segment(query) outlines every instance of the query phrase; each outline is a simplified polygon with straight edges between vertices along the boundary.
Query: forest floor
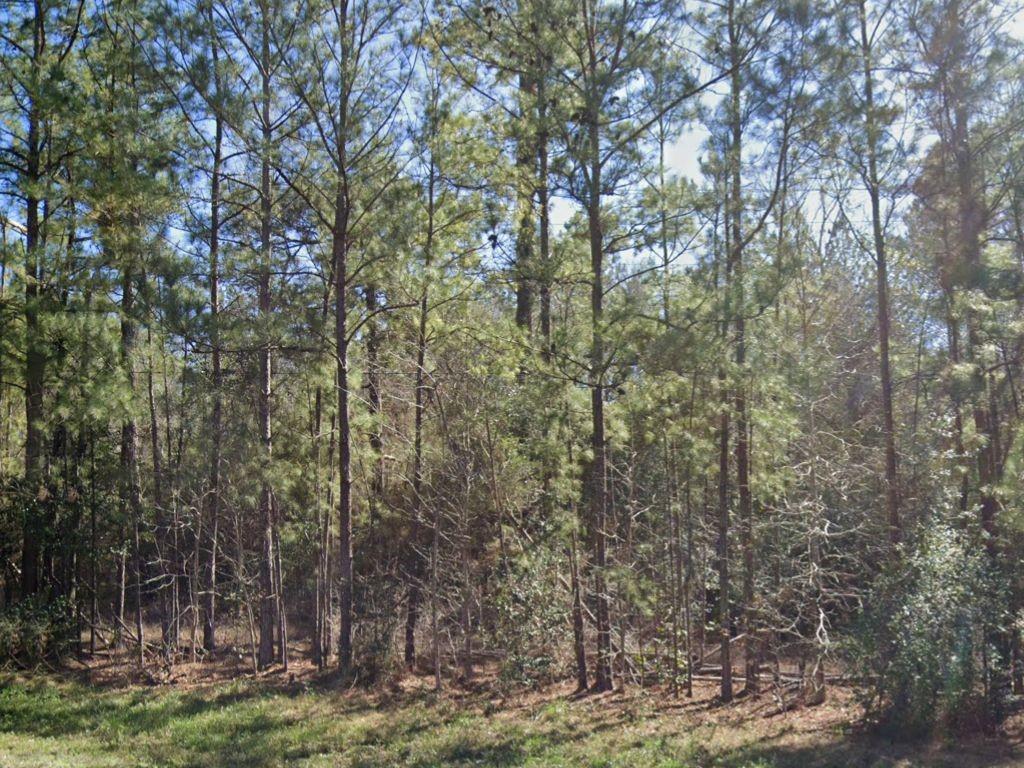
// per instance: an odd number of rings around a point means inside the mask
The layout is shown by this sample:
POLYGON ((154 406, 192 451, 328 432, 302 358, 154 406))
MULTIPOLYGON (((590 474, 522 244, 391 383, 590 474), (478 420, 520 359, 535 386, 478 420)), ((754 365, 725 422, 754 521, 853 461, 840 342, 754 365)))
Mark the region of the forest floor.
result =
POLYGON ((453 687, 438 695, 431 690, 432 677, 411 676, 378 692, 341 689, 335 677, 316 674, 307 663, 256 678, 229 679, 237 670, 210 670, 210 665, 182 665, 162 680, 135 680, 124 663, 84 664, 63 672, 0 674, 0 768, 132 766, 240 766, 436 767, 459 766, 564 766, 662 768, 835 768, 1024 766, 1024 730, 1013 723, 1000 737, 906 745, 857 733, 858 710, 852 690, 834 686, 825 705, 780 713, 773 696, 743 699, 726 707, 717 702, 714 681, 696 682, 693 699, 675 698, 666 691, 630 689, 612 694, 574 698, 569 684, 501 696, 493 685, 479 684, 470 689, 453 687))

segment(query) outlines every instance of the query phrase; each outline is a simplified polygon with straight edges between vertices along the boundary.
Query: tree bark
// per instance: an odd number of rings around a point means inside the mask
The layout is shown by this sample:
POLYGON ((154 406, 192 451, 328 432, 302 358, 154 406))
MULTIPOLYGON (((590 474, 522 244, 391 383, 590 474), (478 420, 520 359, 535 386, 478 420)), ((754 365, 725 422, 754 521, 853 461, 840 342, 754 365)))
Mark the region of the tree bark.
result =
POLYGON ((220 326, 220 269, 219 260, 222 150, 223 144, 223 118, 221 112, 221 84, 219 64, 219 49, 214 24, 212 3, 208 10, 211 42, 211 56, 215 88, 213 163, 210 184, 209 284, 211 340, 211 374, 212 380, 211 445, 209 487, 206 503, 206 521, 203 527, 207 535, 203 577, 203 647, 208 653, 216 649, 216 603, 218 538, 219 530, 223 407, 220 326))
POLYGON ((274 591, 275 536, 272 506, 271 464, 272 460, 271 399, 271 351, 268 325, 271 311, 270 280, 272 253, 271 230, 272 225, 271 168, 268 153, 272 138, 270 65, 270 28, 271 22, 267 1, 261 1, 261 114, 260 118, 262 145, 261 150, 260 215, 260 253, 258 299, 258 308, 260 320, 258 417, 260 440, 260 485, 259 508, 261 547, 259 573, 260 595, 259 618, 259 644, 258 667, 265 670, 273 661, 277 603, 274 591))
POLYGON ((732 288, 735 295, 734 344, 738 381, 735 385, 733 406, 735 413, 736 441, 735 451, 743 572, 742 586, 743 596, 742 631, 747 636, 744 644, 745 690, 751 694, 758 690, 758 651, 755 637, 753 516, 749 464, 749 427, 747 411, 745 370, 746 362, 745 304, 742 175, 742 117, 741 108, 742 78, 738 23, 735 14, 735 2, 730 2, 728 12, 731 76, 729 117, 731 134, 729 157, 731 178, 729 208, 729 224, 731 231, 732 288))
MULTIPOLYGON (((145 642, 143 624, 142 586, 143 576, 141 545, 142 505, 137 456, 137 428, 134 416, 129 416, 122 426, 120 460, 121 480, 120 491, 122 508, 126 511, 130 523, 134 582, 133 587, 137 648, 137 662, 140 669, 145 665, 145 642)), ((122 280, 121 355, 127 376, 129 391, 134 394, 137 386, 134 359, 137 335, 137 323, 134 316, 134 272, 131 264, 125 264, 122 280)))
POLYGON ((543 357, 549 361, 552 352, 551 345, 552 322, 551 317, 551 291, 553 279, 550 246, 550 203, 549 180, 549 134, 547 126, 547 111, 545 79, 542 74, 538 79, 538 122, 539 126, 537 140, 538 164, 539 250, 540 278, 539 283, 540 305, 540 327, 543 344, 543 357))
MULTIPOLYGON (((23 531, 21 574, 21 593, 23 598, 33 595, 38 589, 41 525, 38 503, 43 497, 43 408, 46 359, 39 326, 40 304, 43 299, 42 282, 42 242, 39 216, 41 201, 38 195, 41 167, 41 117, 37 96, 33 93, 28 95, 26 157, 25 307, 24 314, 26 333, 25 376, 25 410, 26 426, 25 449, 25 490, 35 498, 27 506, 23 531)), ((45 45, 45 11, 41 0, 34 1, 32 62, 33 82, 41 81, 41 60, 45 45)))
MULTIPOLYGON (((612 689, 610 616, 606 580, 607 557, 606 546, 606 518, 608 510, 607 473, 607 453, 604 412, 604 375, 605 355, 603 323, 603 236, 601 214, 601 168, 598 113, 596 97, 592 95, 589 120, 590 177, 588 207, 588 229, 591 263, 591 343, 589 372, 591 395, 591 446, 593 455, 588 481, 591 533, 594 551, 593 569, 595 611, 597 627, 597 656, 594 687, 596 691, 607 691, 612 689)), ((591 45, 591 77, 596 78, 596 53, 591 45)))
POLYGON ((372 472, 368 502, 370 515, 369 524, 369 537, 372 549, 380 555, 384 554, 380 547, 382 543, 379 538, 380 507, 383 502, 384 490, 383 425, 382 390, 380 361, 381 341, 380 324, 375 316, 380 309, 377 285, 371 283, 365 287, 367 312, 370 317, 366 337, 367 377, 366 385, 368 406, 373 422, 370 429, 369 442, 371 452, 372 472))
POLYGON ((517 193, 517 220, 515 277, 516 295, 516 306, 515 319, 516 325, 527 333, 531 333, 534 297, 533 283, 534 279, 534 231, 533 202, 535 162, 537 155, 531 144, 527 127, 529 104, 533 96, 534 86, 528 74, 521 74, 519 78, 520 104, 520 135, 517 140, 515 158, 517 193))
MULTIPOLYGON (((170 549, 170 532, 166 517, 166 499, 164 493, 164 458, 161 445, 154 385, 152 348, 150 350, 146 380, 146 390, 150 420, 150 435, 152 467, 153 493, 152 501, 155 513, 155 529, 157 548, 156 566, 157 570, 157 592, 160 614, 162 650, 166 658, 170 658, 171 652, 173 614, 171 588, 176 575, 170 549)), ((148 340, 152 347, 152 337, 151 329, 147 328, 148 340)))
MULTIPOLYGON (((719 446, 716 562, 718 574, 718 613, 721 673, 720 696, 723 702, 730 702, 733 696, 730 640, 731 630, 729 551, 730 510, 729 505, 730 401, 727 374, 723 361, 719 368, 718 379, 720 406, 718 437, 719 446)), ((725 246, 726 256, 721 269, 724 273, 722 281, 723 309, 720 324, 720 333, 723 344, 728 342, 731 309, 731 256, 728 219, 725 223, 725 246)))
POLYGON ((860 27, 861 54, 864 78, 864 113, 867 144, 867 189, 871 204, 874 257, 876 269, 877 325, 879 341, 879 362, 885 445, 885 471, 887 519, 890 543, 894 545, 900 541, 901 529, 893 405, 893 391, 890 358, 890 314, 888 292, 888 266, 880 197, 881 192, 878 169, 879 137, 875 115, 872 43, 868 33, 866 3, 860 0, 858 7, 860 27))
POLYGON ((350 675, 352 666, 353 554, 351 500, 351 419, 349 401, 348 366, 347 286, 348 227, 349 207, 347 188, 343 180, 339 184, 335 205, 333 248, 335 291, 335 351, 336 355, 339 438, 339 473, 340 477, 338 507, 339 529, 339 646, 338 650, 340 670, 344 676, 350 675))
POLYGON ((573 529, 569 552, 571 586, 573 641, 577 686, 577 692, 581 693, 587 690, 588 686, 582 597, 576 533, 573 529))
POLYGON ((418 548, 422 534, 423 498, 423 422, 426 405, 426 372, 427 332, 429 317, 429 276, 427 272, 432 265, 433 251, 435 193, 435 167, 431 159, 429 171, 427 209, 428 219, 424 255, 424 281, 420 295, 417 334, 414 406, 413 509, 410 539, 407 545, 406 563, 408 586, 404 657, 406 666, 411 669, 415 664, 415 629, 422 597, 423 557, 418 548))

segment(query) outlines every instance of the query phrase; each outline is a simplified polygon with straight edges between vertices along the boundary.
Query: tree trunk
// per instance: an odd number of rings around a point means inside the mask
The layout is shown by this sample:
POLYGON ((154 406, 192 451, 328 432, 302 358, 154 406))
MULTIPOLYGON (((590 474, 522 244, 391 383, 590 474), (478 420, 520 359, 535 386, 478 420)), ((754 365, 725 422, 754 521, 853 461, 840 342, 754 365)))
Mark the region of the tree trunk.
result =
MULTIPOLYGON (((718 372, 718 380, 720 401, 719 431, 718 494, 716 560, 718 575, 718 613, 721 673, 720 696, 723 702, 730 702, 733 696, 730 645, 731 628, 729 554, 729 531, 730 527, 729 486, 730 402, 727 374, 723 363, 718 372)), ((724 278, 722 283, 723 311, 720 325, 722 342, 727 343, 729 334, 731 298, 731 253, 728 234, 729 226, 726 220, 724 278)))
MULTIPOLYGON (((589 141, 591 158, 588 209, 588 228, 591 262, 591 341, 589 379, 590 377, 592 434, 591 445, 593 454, 588 483, 591 533, 594 551, 593 569, 595 611, 597 627, 597 657, 594 687, 596 691, 607 691, 612 689, 610 616, 606 580, 607 557, 606 548, 606 517, 608 512, 607 473, 607 449, 605 435, 604 404, 604 373, 605 357, 603 323, 603 237, 601 215, 601 166, 597 106, 593 104, 589 118, 589 141)), ((596 62, 591 61, 591 69, 596 73, 596 62)))
POLYGON ((275 497, 272 501, 272 512, 274 520, 273 532, 275 537, 274 542, 275 561, 274 566, 274 579, 276 602, 278 645, 278 660, 284 671, 288 671, 289 664, 288 647, 288 629, 286 609, 284 597, 282 560, 280 536, 280 511, 275 497))
MULTIPOLYGON (((529 132, 523 124, 517 143, 515 156, 517 195, 517 220, 515 276, 516 298, 515 322, 518 327, 528 333, 532 332, 534 264, 534 232, 533 203, 535 160, 537 156, 528 138, 529 132)), ((526 122, 534 86, 528 74, 521 74, 519 78, 520 104, 520 121, 526 122)))
POLYGON ((730 524, 728 479, 729 467, 729 417, 727 392, 724 373, 719 376, 723 402, 720 415, 719 432, 718 518, 717 563, 719 585, 718 610, 720 641, 720 661, 722 670, 721 677, 720 696, 723 702, 730 702, 733 696, 732 685, 732 671, 730 649, 731 619, 728 541, 730 524))
MULTIPOLYGON (((463 639, 462 666, 464 684, 471 682, 473 675, 473 665, 472 602, 473 594, 471 572, 472 553, 469 546, 469 526, 466 524, 464 532, 464 547, 461 557, 463 598, 461 608, 461 619, 463 639)), ((470 501, 467 493, 466 502, 470 501)))
POLYGON ((338 505, 339 527, 339 559, 338 563, 340 596, 339 611, 339 662, 342 675, 350 675, 352 665, 353 555, 351 501, 351 433, 348 374, 347 290, 347 248, 349 205, 346 186, 341 182, 336 197, 333 238, 333 250, 335 293, 335 351, 336 355, 339 438, 339 466, 340 480, 338 505))
POLYGON ((887 256, 881 209, 878 164, 878 131, 875 116, 872 45, 868 32, 865 0, 860 0, 858 7, 860 26, 861 52, 864 76, 864 111, 867 142, 867 187, 871 205, 874 254, 876 270, 877 326, 879 341, 879 361, 885 445, 885 469, 887 517, 890 542, 894 545, 901 539, 901 529, 893 405, 893 395, 890 359, 890 317, 888 293, 887 256))
POLYGON ((369 538, 372 551, 383 557, 382 542, 379 537, 380 507, 383 502, 384 490, 383 423, 382 392, 380 358, 381 337, 380 324, 375 316, 380 308, 379 304, 378 289, 375 284, 370 284, 365 287, 367 312, 370 317, 366 338, 367 376, 366 388, 367 392, 367 401, 373 422, 370 428, 369 443, 371 451, 372 473, 368 502, 369 510, 369 538))
POLYGON ((150 438, 152 457, 153 496, 152 501, 155 513, 155 529, 157 549, 156 567, 157 571, 157 595, 160 613, 161 635, 162 650, 166 658, 170 658, 172 650, 171 646, 173 614, 171 589, 175 574, 169 546, 171 532, 166 519, 166 499, 164 493, 164 459, 161 445, 154 385, 151 329, 146 328, 150 347, 148 359, 149 364, 146 379, 146 390, 150 421, 150 438))
POLYGON ((426 272, 431 268, 433 254, 435 169, 431 161, 428 184, 428 220, 424 256, 424 283, 421 290, 418 319, 414 403, 413 512, 410 539, 407 545, 406 564, 408 585, 404 656, 405 665, 411 669, 415 664, 415 630, 422 597, 423 557, 419 550, 422 527, 423 505, 423 421, 426 404, 426 371, 427 331, 429 316, 429 276, 426 272))
MULTIPOLYGON (((46 358, 39 325, 40 305, 43 299, 42 244, 39 213, 41 201, 38 196, 40 179, 41 151, 40 141, 41 119, 35 94, 29 94, 26 161, 25 305, 26 350, 25 357, 25 490, 36 499, 27 506, 24 523, 21 564, 21 593, 23 598, 33 595, 38 589, 38 574, 42 523, 37 503, 43 498, 43 406, 46 358)), ((33 22, 33 83, 41 79, 41 60, 45 43, 45 12, 42 4, 36 1, 33 22)))
POLYGON ((588 687, 582 597, 578 560, 576 534, 574 529, 572 535, 569 552, 572 608, 573 643, 577 685, 577 692, 586 691, 588 687))
POLYGON ((203 570, 203 647, 208 653, 216 649, 216 603, 218 542, 220 511, 220 485, 223 407, 220 332, 220 280, 219 261, 222 146, 223 142, 223 121, 220 102, 221 86, 219 64, 219 49, 214 28, 213 9, 212 3, 208 9, 211 32, 211 53, 215 86, 214 135, 213 162, 210 191, 209 285, 210 303, 211 351, 212 383, 211 448, 205 529, 207 534, 205 558, 203 570))
MULTIPOLYGON (((133 590, 137 647, 137 660, 140 670, 145 664, 145 642, 143 624, 142 586, 143 576, 141 545, 142 505, 137 456, 137 427, 134 417, 130 416, 122 426, 120 459, 121 481, 121 503, 130 521, 131 530, 134 585, 133 590)), ((124 266, 122 285, 121 352, 122 364, 125 368, 130 392, 134 394, 136 390, 136 376, 133 357, 135 352, 137 333, 134 300, 134 276, 131 264, 124 266)))
POLYGON ((746 361, 744 257, 742 178, 742 124, 741 101, 742 81, 738 26, 735 17, 735 4, 729 2, 729 17, 730 64, 732 68, 729 111, 731 135, 729 154, 731 176, 729 210, 731 253, 732 288, 735 295, 734 344, 738 380, 735 385, 733 406, 735 413, 736 441, 735 451, 741 544, 743 560, 743 598, 742 631, 747 637, 744 644, 745 678, 745 690, 751 694, 758 690, 758 653, 757 649, 754 604, 754 561, 753 516, 749 469, 749 428, 747 412, 745 371, 746 361))
POLYGON ((271 351, 268 325, 271 311, 270 280, 272 254, 271 231, 272 222, 271 175, 270 159, 267 155, 272 140, 270 74, 270 18, 266 1, 261 2, 261 68, 262 74, 261 129, 262 133, 260 199, 260 254, 258 299, 260 323, 258 416, 260 440, 260 486, 259 510, 261 545, 259 572, 260 597, 259 614, 259 644, 258 667, 263 670, 273 663, 276 601, 274 590, 275 537, 272 510, 272 493, 271 478, 272 464, 271 397, 271 351))
POLYGON ((538 79, 538 116, 539 128, 537 140, 538 164, 539 249, 540 278, 539 283, 540 305, 540 326, 543 343, 543 355, 546 360, 550 358, 552 325, 551 316, 551 289, 553 280, 550 245, 549 158, 545 78, 541 75, 538 79))
POLYGON ((433 509, 432 530, 432 537, 430 554, 431 576, 431 629, 434 682, 434 691, 441 691, 442 685, 440 642, 439 611, 438 599, 439 581, 440 516, 439 505, 435 504, 433 509))

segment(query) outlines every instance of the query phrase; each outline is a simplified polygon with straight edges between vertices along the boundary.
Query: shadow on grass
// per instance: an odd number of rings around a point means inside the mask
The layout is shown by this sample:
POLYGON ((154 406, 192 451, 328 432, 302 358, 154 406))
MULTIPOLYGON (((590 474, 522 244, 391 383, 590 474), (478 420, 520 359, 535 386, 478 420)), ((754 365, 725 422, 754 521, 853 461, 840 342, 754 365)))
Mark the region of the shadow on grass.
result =
MULTIPOLYGON (((361 744, 369 752, 381 752, 383 761, 369 764, 389 765, 395 750, 404 750, 404 763, 415 760, 418 752, 429 754, 437 733, 472 734, 471 715, 432 695, 401 697, 382 700, 325 686, 318 690, 293 686, 268 685, 265 680, 184 690, 161 688, 102 689, 62 679, 0 679, 0 733, 71 743, 79 739, 88 749, 117 756, 129 754, 148 758, 152 763, 197 766, 274 766, 295 763, 315 755, 329 755, 348 765, 361 744), (382 729, 378 718, 365 719, 367 715, 384 713, 387 726, 382 729)), ((436 765, 461 761, 479 765, 471 756, 476 749, 498 761, 494 765, 512 765, 511 743, 502 748, 478 745, 470 738, 436 765)))
POLYGON ((791 744, 758 744, 721 755, 710 763, 718 768, 895 768, 1007 768, 1024 765, 1020 755, 1015 753, 1007 741, 998 739, 974 740, 943 745, 899 741, 858 734, 844 734, 815 740, 811 743, 791 744))
MULTIPOLYGON (((438 768, 442 766, 492 766, 496 768, 506 768, 523 764, 528 755, 524 748, 509 738, 493 743, 477 743, 470 735, 455 740, 430 754, 410 757, 406 764, 411 768, 438 768)), ((367 766, 374 763, 362 763, 367 766)))
POLYGON ((144 734, 162 729, 177 721, 244 702, 262 696, 258 690, 235 690, 216 693, 198 691, 174 695, 160 695, 144 688, 112 693, 100 693, 80 685, 54 686, 44 681, 5 686, 0 692, 0 730, 45 738, 58 738, 108 732, 117 732, 127 736, 144 734))
POLYGON ((552 700, 528 710, 483 714, 425 691, 393 695, 351 695, 342 686, 281 686, 259 681, 184 690, 149 688, 102 690, 68 682, 21 680, 8 684, 0 677, 0 732, 56 740, 86 739, 93 747, 115 756, 133 754, 157 765, 264 767, 296 764, 319 755, 340 766, 405 766, 410 767, 558 765, 565 766, 669 766, 687 768, 1003 768, 1024 764, 1006 739, 973 740, 940 747, 898 742, 854 732, 786 730, 753 742, 763 718, 750 716, 714 724, 706 731, 686 715, 708 715, 719 707, 713 702, 691 702, 658 710, 623 702, 552 700), (739 732, 744 745, 728 748, 714 736, 739 732))

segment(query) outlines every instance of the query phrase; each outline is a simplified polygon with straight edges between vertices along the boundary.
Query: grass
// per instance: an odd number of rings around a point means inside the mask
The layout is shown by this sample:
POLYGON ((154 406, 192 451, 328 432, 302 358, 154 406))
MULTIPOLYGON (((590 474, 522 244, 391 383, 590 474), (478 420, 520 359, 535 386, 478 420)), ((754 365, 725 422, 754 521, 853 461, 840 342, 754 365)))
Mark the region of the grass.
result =
POLYGON ((436 696, 419 689, 388 696, 336 691, 324 683, 282 685, 251 679, 189 687, 93 687, 57 677, 0 676, 0 768, 132 766, 301 766, 426 768, 432 766, 586 766, 596 768, 785 768, 954 766, 958 768, 1023 765, 1005 741, 938 746, 900 745, 855 736, 847 726, 852 716, 843 704, 767 717, 766 700, 726 708, 715 705, 710 693, 691 702, 641 694, 569 700, 563 688, 499 701, 487 693, 436 696))

